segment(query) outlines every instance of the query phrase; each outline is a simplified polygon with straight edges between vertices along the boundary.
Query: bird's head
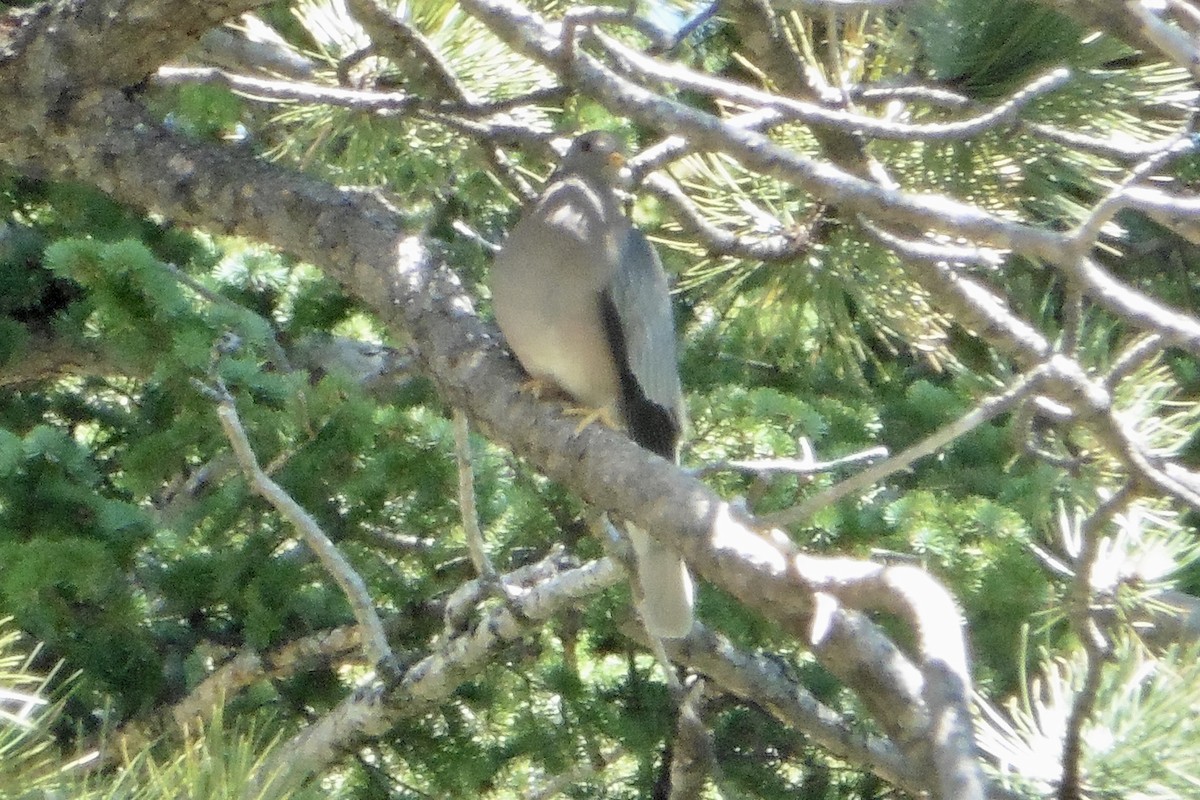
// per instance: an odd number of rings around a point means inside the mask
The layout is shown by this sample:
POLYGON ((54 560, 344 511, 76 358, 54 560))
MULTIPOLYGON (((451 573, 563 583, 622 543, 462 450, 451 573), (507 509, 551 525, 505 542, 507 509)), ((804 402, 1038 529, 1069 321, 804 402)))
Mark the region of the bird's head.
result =
POLYGON ((563 159, 560 168, 561 172, 578 174, 599 179, 608 184, 616 183, 620 170, 624 165, 623 143, 618 136, 607 131, 591 131, 580 135, 574 140, 563 159))

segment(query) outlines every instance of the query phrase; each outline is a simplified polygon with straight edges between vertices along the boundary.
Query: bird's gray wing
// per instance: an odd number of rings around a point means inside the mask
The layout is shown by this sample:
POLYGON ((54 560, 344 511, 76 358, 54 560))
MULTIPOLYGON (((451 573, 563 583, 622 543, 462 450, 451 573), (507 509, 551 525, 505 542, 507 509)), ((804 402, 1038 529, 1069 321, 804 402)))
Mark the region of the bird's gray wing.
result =
POLYGON ((630 226, 623 238, 618 265, 601 299, 610 346, 620 366, 622 389, 622 411, 631 436, 637 443, 672 461, 683 425, 682 395, 678 369, 673 316, 666 274, 655 251, 643 234, 630 226))
MULTIPOLYGON (((636 442, 666 458, 674 461, 683 422, 683 409, 672 311, 667 278, 656 252, 642 233, 631 227, 625 235, 618 266, 601 299, 610 345, 621 367, 622 410, 630 435, 636 442)), ((630 523, 626 527, 637 556, 642 618, 648 631, 657 638, 685 637, 693 626, 694 585, 681 555, 630 523)))

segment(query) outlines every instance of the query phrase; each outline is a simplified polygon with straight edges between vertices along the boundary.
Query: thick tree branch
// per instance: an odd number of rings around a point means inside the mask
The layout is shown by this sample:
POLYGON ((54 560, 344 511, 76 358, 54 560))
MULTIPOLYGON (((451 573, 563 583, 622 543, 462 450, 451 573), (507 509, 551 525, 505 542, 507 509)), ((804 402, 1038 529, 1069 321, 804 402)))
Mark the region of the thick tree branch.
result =
MULTIPOLYGON (((738 649, 725 637, 698 623, 687 637, 671 640, 664 643, 671 660, 708 677, 723 690, 758 706, 781 722, 803 733, 839 757, 867 769, 896 786, 916 794, 924 790, 919 765, 903 756, 896 746, 887 740, 853 731, 841 715, 823 704, 800 684, 788 677, 778 661, 765 656, 747 653, 738 649)), ((641 626, 630 622, 621 626, 622 633, 645 646, 649 641, 641 626)))
MULTIPOLYGON (((509 445, 554 478, 578 490, 589 502, 631 519, 680 548, 702 574, 760 610, 801 631, 806 631, 813 597, 788 572, 795 550, 783 536, 765 540, 712 492, 617 434, 595 426, 575 436, 575 425, 553 407, 520 395, 516 367, 499 357, 452 275, 435 262, 418 238, 407 236, 388 209, 367 196, 339 191, 225 149, 191 143, 144 120, 122 97, 112 94, 99 118, 84 117, 58 136, 34 140, 0 137, 0 152, 20 165, 50 169, 62 176, 89 180, 125 202, 155 209, 175 220, 273 242, 308 260, 320 263, 356 295, 373 305, 386 324, 412 335, 424 367, 452 403, 467 409, 486 434, 509 445)), ((920 715, 920 686, 902 687, 877 649, 884 638, 865 624, 839 628, 813 645, 821 658, 856 689, 877 700, 876 711, 888 717, 920 715)))
POLYGON ((8 360, 0 365, 0 390, 72 376, 79 376, 146 375, 147 369, 129 363, 119 355, 107 351, 91 341, 79 341, 51 335, 34 335, 20 341, 8 360))
POLYGON ((616 112, 636 119, 652 128, 670 128, 689 138, 694 146, 728 153, 750 169, 786 180, 819 196, 822 200, 869 214, 879 219, 924 229, 942 230, 973 237, 982 242, 1054 261, 1064 257, 1065 243, 1061 235, 1006 220, 945 196, 910 194, 879 186, 826 163, 797 154, 759 134, 648 91, 616 73, 585 53, 576 52, 576 59, 565 65, 560 43, 541 18, 511 0, 464 0, 463 5, 516 50, 552 69, 569 75, 577 86, 616 112))
POLYGON ((341 758, 344 753, 371 737, 384 734, 398 719, 417 716, 446 700, 453 691, 486 664, 504 644, 521 638, 539 629, 543 621, 623 578, 622 569, 610 559, 601 559, 562 573, 513 598, 518 613, 503 605, 486 614, 473 629, 443 642, 434 652, 409 668, 393 686, 364 688, 343 700, 337 707, 291 739, 273 763, 264 764, 259 773, 264 776, 283 775, 282 781, 288 786, 296 786, 341 758))
POLYGON ((264 4, 264 0, 216 0, 212 2, 151 0, 72 0, 68 2, 43 4, 14 14, 21 27, 14 38, 18 46, 10 50, 14 60, 3 68, 23 77, 6 91, 16 90, 34 108, 60 115, 96 89, 138 85, 162 63, 184 52, 204 32, 245 11, 264 4))

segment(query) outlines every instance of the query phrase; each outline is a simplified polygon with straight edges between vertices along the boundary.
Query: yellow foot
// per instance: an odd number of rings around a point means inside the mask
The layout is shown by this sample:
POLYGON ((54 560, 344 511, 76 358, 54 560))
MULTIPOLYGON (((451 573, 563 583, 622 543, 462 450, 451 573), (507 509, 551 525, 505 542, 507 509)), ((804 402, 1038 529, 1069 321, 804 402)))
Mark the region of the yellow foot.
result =
POLYGON ((625 426, 615 417, 615 411, 610 405, 597 408, 586 408, 570 406, 564 409, 564 415, 582 417, 573 434, 578 436, 581 432, 594 422, 598 421, 610 428, 616 430, 622 430, 625 426))

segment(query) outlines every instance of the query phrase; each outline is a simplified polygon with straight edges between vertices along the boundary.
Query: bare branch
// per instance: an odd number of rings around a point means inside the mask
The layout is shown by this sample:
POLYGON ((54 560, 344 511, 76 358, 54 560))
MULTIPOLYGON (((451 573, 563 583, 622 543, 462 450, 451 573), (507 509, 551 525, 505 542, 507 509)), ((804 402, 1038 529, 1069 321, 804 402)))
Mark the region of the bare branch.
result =
POLYGON ((1073 233, 1073 237, 1082 252, 1092 247, 1099 238, 1104 227, 1126 203, 1124 197, 1129 188, 1152 175, 1174 159, 1194 153, 1197 148, 1197 142, 1189 137, 1180 136, 1136 166, 1109 194, 1093 207, 1088 215, 1073 233))
POLYGON ((237 23, 232 23, 207 31, 200 37, 197 48, 189 52, 189 57, 210 64, 229 69, 284 76, 291 79, 305 80, 311 77, 316 67, 314 62, 297 51, 272 28, 253 14, 243 14, 237 23))
POLYGON ((860 464, 869 464, 887 456, 888 452, 887 448, 879 446, 831 460, 821 462, 808 458, 770 458, 746 460, 733 460, 713 462, 690 471, 695 477, 704 477, 711 474, 726 471, 744 472, 759 475, 777 473, 807 476, 835 471, 860 464))
MULTIPOLYGON (((919 665, 923 678, 923 694, 931 715, 931 755, 940 792, 937 796, 946 800, 984 798, 985 784, 974 741, 970 710, 971 685, 964 632, 965 623, 953 597, 939 582, 923 570, 906 565, 882 566, 854 560, 823 559, 821 564, 813 564, 812 577, 822 572, 824 579, 813 582, 813 589, 853 608, 886 610, 901 616, 918 636, 919 665)), ((809 572, 802 564, 811 557, 799 555, 795 560, 800 571, 809 572)), ((814 637, 820 639, 822 622, 819 612, 814 637)))
POLYGON ((1177 234, 1193 244, 1200 245, 1200 198, 1184 197, 1145 187, 1135 186, 1126 190, 1124 194, 1128 207, 1137 210, 1159 225, 1177 234))
POLYGON ((1083 727, 1091 715, 1097 698, 1103 666, 1111 659, 1112 646, 1101 630, 1094 606, 1096 587, 1092 579, 1093 568, 1100 553, 1102 543, 1101 530, 1135 498, 1132 484, 1125 484, 1120 490, 1108 498, 1079 527, 1080 549, 1073 564, 1074 578, 1069 596, 1068 609, 1072 625, 1083 646, 1087 659, 1087 669, 1084 684, 1074 698, 1063 741, 1062 774, 1058 797, 1062 800, 1078 800, 1082 796, 1080 767, 1083 727))
POLYGON ((714 225, 704 218, 700 211, 674 180, 662 175, 650 175, 643 184, 650 192, 664 202, 685 233, 700 241, 710 254, 716 256, 733 256, 758 261, 790 261, 798 258, 809 250, 812 243, 811 229, 801 229, 790 232, 761 237, 739 236, 714 225))
POLYGON ((455 409, 453 416, 453 424, 455 439, 455 455, 458 468, 458 490, 460 513, 469 553, 477 574, 485 579, 490 580, 496 577, 495 570, 487 556, 483 533, 480 528, 476 506, 474 484, 474 476, 469 437, 469 424, 465 414, 455 409))
POLYGON ((569 54, 573 51, 578 35, 577 28, 594 26, 603 23, 615 23, 637 31, 650 40, 652 47, 657 50, 667 50, 673 43, 667 33, 649 21, 638 16, 635 5, 631 4, 624 10, 609 7, 593 6, 579 6, 568 8, 563 15, 560 25, 564 51, 569 54))
POLYGON ((971 119, 925 124, 906 124, 864 116, 774 94, 730 81, 696 72, 678 64, 667 64, 649 57, 603 34, 596 34, 596 38, 612 56, 630 65, 641 75, 674 87, 710 94, 728 101, 756 109, 772 109, 778 112, 783 120, 792 120, 821 125, 874 138, 903 141, 931 141, 964 139, 1015 121, 1021 110, 1033 100, 1064 85, 1071 75, 1067 69, 1057 69, 1035 79, 996 107, 971 119))
MULTIPOLYGON (((956 268, 964 266, 978 266, 988 268, 998 267, 1003 259, 1003 253, 993 249, 978 246, 962 245, 928 239, 916 240, 905 239, 886 230, 860 215, 857 222, 884 246, 893 251, 906 260, 952 265, 956 268)), ((1015 317, 1008 327, 1016 330, 1015 317)))
POLYGON ((760 517, 760 523, 766 526, 784 526, 805 521, 817 511, 847 496, 868 488, 889 475, 906 468, 914 461, 934 453, 968 432, 1012 408, 1038 390, 1048 371, 1043 368, 1032 371, 1015 382, 1006 390, 983 401, 972 410, 896 455, 807 499, 794 507, 760 517))
POLYGON ((1105 387, 1111 391, 1117 387, 1120 383, 1147 364, 1160 357, 1164 350, 1162 337, 1156 334, 1148 334, 1139 338, 1117 356, 1104 379, 1105 387))
POLYGON ((1165 141, 1140 142, 1124 138, 1110 140, 1097 138, 1076 132, 1063 130, 1047 124, 1021 120, 1021 127, 1037 137, 1056 143, 1073 150, 1103 157, 1122 163, 1136 164, 1173 146, 1179 137, 1173 136, 1165 141))
POLYGON ((1193 317, 1170 307, 1116 279, 1091 258, 1084 257, 1073 261, 1062 261, 1054 264, 1063 274, 1076 281, 1084 293, 1098 304, 1124 320, 1145 330, 1159 334, 1166 344, 1176 345, 1195 355, 1200 355, 1200 322, 1193 317))
POLYGON ((401 92, 387 92, 353 89, 289 80, 278 80, 235 74, 213 67, 193 67, 161 66, 154 75, 153 82, 161 86, 188 85, 213 85, 222 86, 253 100, 286 103, 320 104, 367 112, 390 112, 405 113, 411 111, 423 101, 420 97, 401 92))
POLYGON ((1143 36, 1178 65, 1189 71, 1193 78, 1200 80, 1200 50, 1192 39, 1181 29, 1166 22, 1154 12, 1163 5, 1142 0, 1126 0, 1122 5, 1125 11, 1135 22, 1143 36))
POLYGON ((285 788, 296 786, 334 762, 366 738, 383 734, 401 718, 418 716, 445 699, 466 680, 482 668, 501 647, 538 629, 541 621, 578 604, 579 600, 619 582, 624 572, 610 559, 599 559, 542 582, 513 599, 521 611, 517 614, 504 604, 487 613, 475 628, 445 640, 434 652, 409 668, 394 686, 364 688, 344 699, 335 709, 297 734, 281 751, 274 763, 265 764, 259 771, 262 776, 282 774, 285 788))
POLYGON ((702 678, 694 682, 688 690, 680 706, 672 749, 669 800, 692 800, 701 796, 716 763, 711 734, 704 719, 705 684, 702 678))
POLYGON ((454 590, 446 600, 444 614, 448 629, 455 631, 461 628, 476 605, 494 592, 496 584, 515 587, 519 590, 528 589, 543 581, 553 578, 576 563, 567 554, 561 544, 557 544, 539 561, 515 569, 505 574, 502 581, 498 576, 493 579, 481 577, 464 583, 454 590))
POLYGON ((232 397, 221 388, 217 408, 218 417, 246 477, 253 489, 267 500, 286 519, 295 527, 345 594, 363 633, 362 644, 369 663, 377 669, 389 670, 394 659, 382 625, 364 581, 325 534, 314 519, 261 469, 239 418, 232 397))
MULTIPOLYGON (((785 724, 792 727, 841 758, 870 771, 898 787, 917 794, 924 790, 919 765, 905 758, 894 744, 876 736, 852 730, 840 714, 822 703, 800 683, 787 675, 780 661, 761 654, 752 654, 738 649, 722 635, 698 623, 687 637, 664 642, 671 660, 706 676, 723 690, 754 704, 785 724)), ((621 626, 622 633, 644 645, 649 639, 640 625, 628 623, 621 626)))

